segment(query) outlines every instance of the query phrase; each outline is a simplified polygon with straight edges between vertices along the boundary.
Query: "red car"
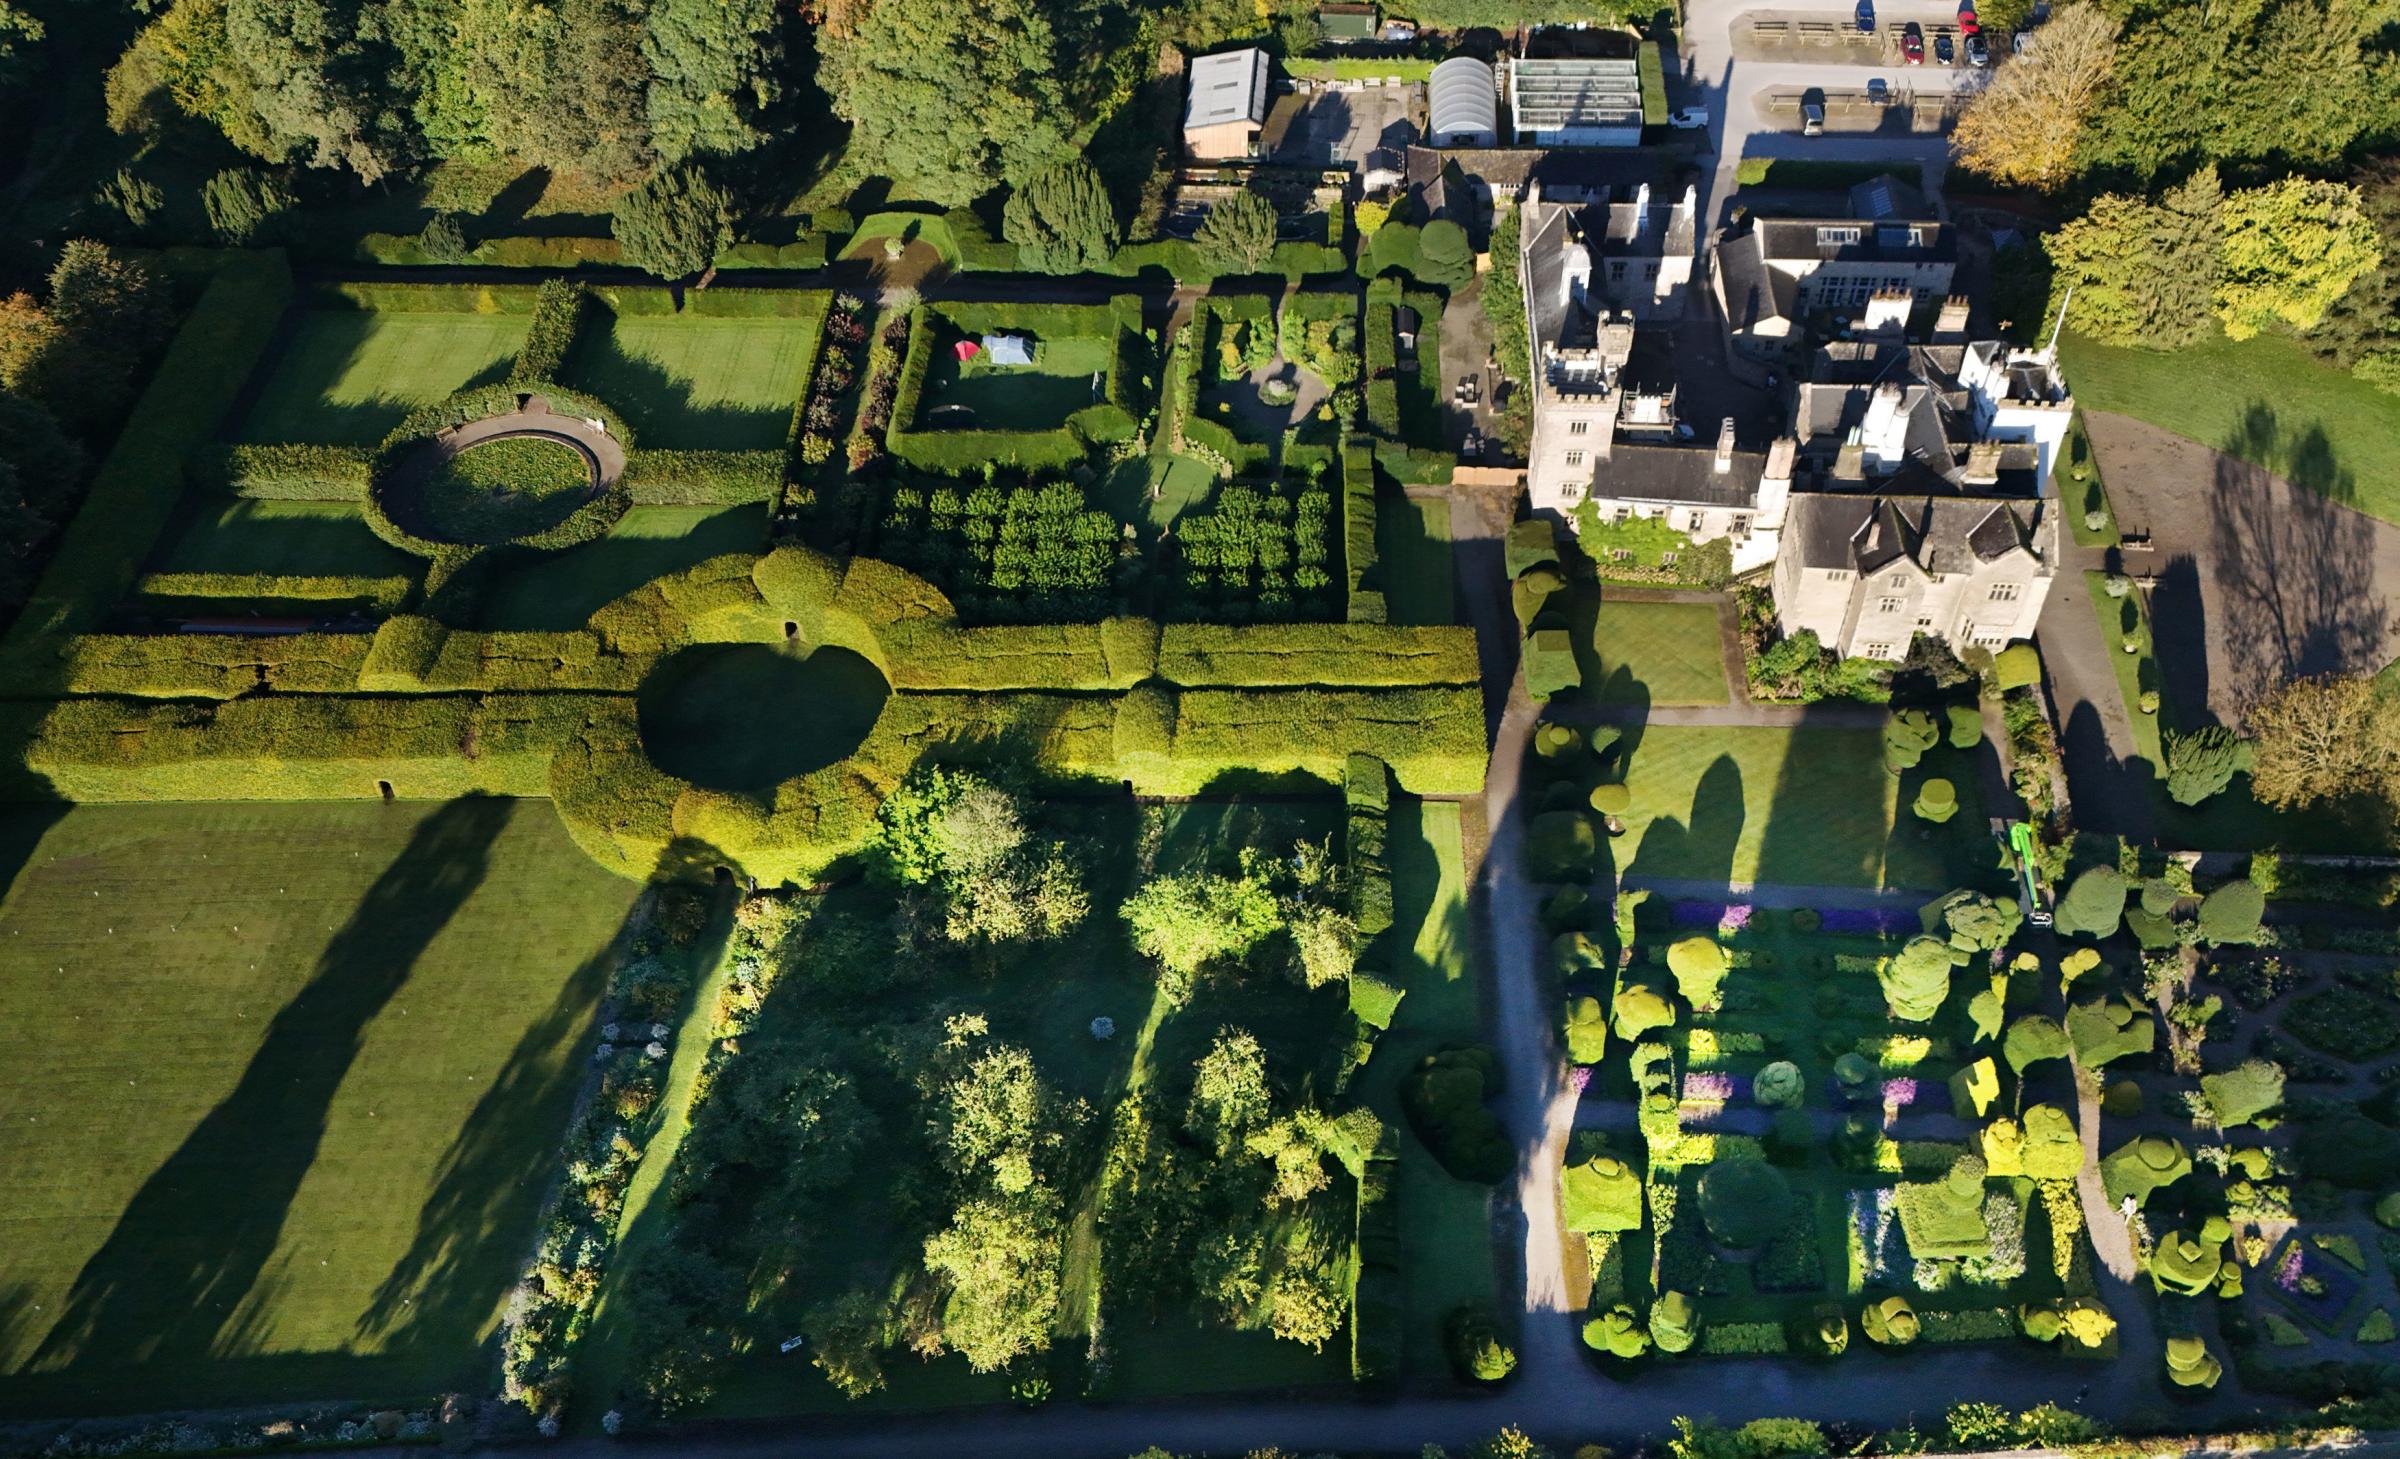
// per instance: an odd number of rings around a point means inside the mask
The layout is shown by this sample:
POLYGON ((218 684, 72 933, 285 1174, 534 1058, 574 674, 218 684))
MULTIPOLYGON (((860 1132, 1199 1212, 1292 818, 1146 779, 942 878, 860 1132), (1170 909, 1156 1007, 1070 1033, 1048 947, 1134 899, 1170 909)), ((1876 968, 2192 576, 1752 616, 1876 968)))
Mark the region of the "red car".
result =
POLYGON ((1961 36, 1973 36, 1979 33, 1979 24, 1976 12, 1971 4, 1962 4, 1958 13, 1958 28, 1961 36))
POLYGON ((1921 65, 1924 60, 1925 49, 1921 27, 1912 21, 1905 27, 1901 41, 1902 54, 1907 65, 1921 65))

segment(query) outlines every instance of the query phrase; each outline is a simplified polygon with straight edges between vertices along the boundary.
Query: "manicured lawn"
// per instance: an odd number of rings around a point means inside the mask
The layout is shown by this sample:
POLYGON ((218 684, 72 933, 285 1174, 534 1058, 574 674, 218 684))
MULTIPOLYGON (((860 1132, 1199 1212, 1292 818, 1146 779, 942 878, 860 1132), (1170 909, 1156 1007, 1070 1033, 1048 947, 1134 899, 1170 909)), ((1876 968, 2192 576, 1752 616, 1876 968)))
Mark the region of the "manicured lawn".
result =
POLYGON ((1219 482, 1214 468, 1194 458, 1163 451, 1118 463, 1095 489, 1094 505, 1115 517, 1118 521, 1136 526, 1149 540, 1187 509, 1203 507, 1219 482))
POLYGON ((2054 465, 2054 483, 2075 544, 2081 547, 2109 547, 2118 545, 2122 537, 2083 421, 2079 413, 2070 431, 2060 458, 2054 465), (2086 515, 2097 510, 2104 517, 2097 529, 2086 524, 2086 515))
POLYGON ((1458 803, 1398 800, 1392 805, 1389 844, 1395 883, 1395 926, 1386 938, 1391 973, 1405 995, 1358 1088, 1386 1120, 1400 1123, 1399 1202, 1407 1366, 1414 1375, 1428 1378, 1449 1370, 1440 1335, 1442 1318, 1457 1305, 1492 1302, 1494 1279, 1489 1187, 1459 1180, 1445 1172, 1398 1115, 1397 1092, 1401 1077, 1426 1055, 1447 1045, 1481 1041, 1481 1012, 1473 933, 1467 906, 1458 803))
POLYGON ((145 1410, 249 1402, 408 1397, 485 1382, 488 1339, 528 1243, 607 968, 602 958, 635 892, 591 864, 543 803, 472 799, 446 804, 194 804, 16 811, 0 823, 17 876, 0 908, 0 1017, 41 1055, 0 1071, 0 1103, 11 1119, 0 1273, 15 1315, 0 1331, 0 1410, 14 1414, 145 1410))
POLYGON ((606 400, 624 416, 640 446, 665 449, 730 450, 774 449, 784 442, 805 369, 815 348, 822 317, 604 316, 590 321, 566 368, 566 382, 606 400))
POLYGON ((593 474, 584 456, 561 441, 536 437, 489 441, 457 455, 425 481, 418 511, 442 541, 495 544, 542 532, 560 524, 593 494, 593 474))
POLYGON ((2068 334, 2061 343, 2068 380, 2082 407, 2128 415, 2254 463, 2303 486, 2387 520, 2400 521, 2400 396, 2389 395, 2317 360, 2295 342, 2265 335, 2243 342, 2219 340, 2164 353, 2100 346, 2068 334))
POLYGON ((1971 882, 1993 859, 1971 763, 1962 753, 1936 748, 1903 781, 1883 768, 1881 736, 1874 730, 1824 727, 1795 728, 1650 727, 1635 734, 1627 781, 1634 796, 1625 834, 1613 842, 1617 866, 1633 875, 1697 880, 1940 889, 1971 882), (1922 777, 1939 774, 1953 781, 1961 801, 1958 814, 1944 827, 1930 827, 1905 811, 1922 777))
POLYGON ((304 310, 295 318, 288 342, 266 367, 271 372, 238 431, 239 440, 263 443, 297 442, 368 445, 377 443, 412 409, 442 400, 469 385, 500 381, 524 341, 529 315, 341 310, 304 310))
POLYGON ((194 499, 164 537, 151 565, 153 571, 296 575, 416 575, 423 561, 388 545, 372 533, 356 503, 227 499, 213 496, 194 499))
POLYGON ((2141 712, 2140 697, 2147 690, 2159 690, 2162 682, 2149 623, 2137 591, 2121 599, 2110 597, 2105 590, 2106 574, 2088 570, 2084 575, 2086 589, 2100 622, 2101 637, 2109 650, 2109 658, 2124 703, 2137 753, 2148 759, 2152 767, 2163 776, 2165 763, 2161 742, 2160 714, 2141 712), (2137 645, 2138 653, 2123 652, 2124 643, 2137 645))
POLYGON ((950 346, 965 337, 946 327, 937 332, 932 365, 919 404, 915 429, 1046 430, 1062 424, 1069 415, 1102 399, 1093 377, 1106 372, 1111 362, 1111 341, 1099 337, 1069 336, 1037 339, 1033 364, 1024 366, 993 366, 981 355, 962 365, 950 346))
POLYGON ((481 626, 489 629, 558 631, 581 627, 594 610, 661 576, 677 572, 714 556, 763 548, 767 513, 762 504, 731 507, 638 507, 627 511, 604 538, 567 551, 529 557, 483 594, 478 611, 481 626))
POLYGON ((1644 703, 1663 706, 1722 705, 1729 701, 1717 607, 1712 603, 1617 601, 1603 594, 1595 616, 1583 600, 1570 607, 1586 691, 1605 703, 1644 703))
POLYGON ((1387 497, 1377 502, 1378 569, 1390 622, 1405 625, 1449 625, 1456 621, 1448 500, 1387 497))

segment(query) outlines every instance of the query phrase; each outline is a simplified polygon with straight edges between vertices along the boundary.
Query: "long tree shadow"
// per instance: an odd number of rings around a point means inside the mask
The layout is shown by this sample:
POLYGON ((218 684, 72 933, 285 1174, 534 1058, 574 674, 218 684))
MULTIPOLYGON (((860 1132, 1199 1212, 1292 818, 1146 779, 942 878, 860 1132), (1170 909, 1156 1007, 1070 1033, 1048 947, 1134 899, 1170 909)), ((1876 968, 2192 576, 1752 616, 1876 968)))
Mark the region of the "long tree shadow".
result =
MULTIPOLYGON (((700 450, 760 450, 780 447, 790 423, 792 404, 771 408, 702 399, 698 381, 673 374, 660 361, 627 351, 617 336, 616 317, 597 309, 587 319, 568 357, 565 382, 589 391, 621 411, 642 444, 656 448, 700 450)), ((788 384, 796 398, 799 381, 796 375, 788 384)), ((737 382, 721 379, 716 384, 722 389, 737 382)))
POLYGON ((1652 820, 1641 836, 1625 872, 1628 880, 1637 883, 1646 878, 1702 883, 1708 895, 1729 887, 1746 818, 1743 779, 1740 766, 1729 753, 1714 760, 1696 783, 1688 821, 1665 815, 1652 820))
POLYGON ((2355 477, 2341 465, 2322 429, 2314 424, 2288 434, 2271 407, 2256 403, 2247 410, 2220 458, 2210 496, 2211 573, 2219 605, 2212 640, 2223 654, 2221 691, 2246 704, 2286 679, 2329 672, 2375 670, 2387 659, 2392 627, 2388 584, 2377 583, 2377 525, 2362 513, 2337 504, 2356 499, 2355 477), (2282 492, 2258 470, 2233 457, 2281 462, 2297 492, 2282 492))
POLYGON ((348 924, 328 943, 310 980, 275 1017, 236 1086, 146 1181, 73 1283, 62 1313, 27 1366, 36 1370, 90 1362, 117 1366, 170 1357, 196 1361, 237 1349, 252 1339, 240 1314, 278 1246, 290 1207, 319 1152, 330 1107, 360 1050, 367 1028, 406 982, 418 959, 485 877, 489 847, 513 813, 512 802, 476 797, 452 802, 420 824, 403 851, 368 891, 348 924))

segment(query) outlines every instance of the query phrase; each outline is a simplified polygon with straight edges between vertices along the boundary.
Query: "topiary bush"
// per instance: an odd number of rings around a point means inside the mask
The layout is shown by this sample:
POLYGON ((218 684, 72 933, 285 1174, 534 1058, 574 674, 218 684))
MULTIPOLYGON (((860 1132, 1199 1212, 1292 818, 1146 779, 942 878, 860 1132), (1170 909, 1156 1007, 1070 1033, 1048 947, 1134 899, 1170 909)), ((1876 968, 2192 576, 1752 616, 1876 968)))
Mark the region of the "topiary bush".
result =
POLYGON ((1687 1351, 1697 1339, 1701 1324, 1700 1316, 1692 1300, 1682 1292, 1670 1290, 1662 1294, 1652 1306, 1649 1314, 1648 1329, 1651 1340, 1661 1353, 1678 1354, 1687 1351))
POLYGON ((2203 940, 2213 944, 2250 944, 2258 941, 2265 904, 2264 891, 2254 882, 2246 879, 2226 883, 2211 891, 2200 905, 2198 931, 2203 940))
POLYGON ((1720 1001, 1722 983, 1731 963, 1725 949, 1710 937, 1693 936, 1678 940, 1667 949, 1668 970, 1676 977, 1679 992, 1695 1010, 1704 1012, 1714 1010, 1720 1001))
POLYGON ((2104 1188, 2112 1204, 2130 1197, 2144 1204, 2152 1192, 2182 1179, 2192 1171, 2192 1158, 2180 1142, 2165 1136, 2141 1136, 2102 1158, 2099 1165, 2104 1188))
POLYGON ((2124 876, 2112 866, 2088 868, 2073 880, 2054 912, 2054 930, 2061 936, 2083 936, 2097 940, 2113 935, 2121 926, 2128 888, 2124 876))
POLYGON ((1567 1004, 1564 1025, 1564 1040, 1570 1062, 1583 1065, 1598 1064, 1605 1054, 1608 1033, 1606 1012, 1598 998, 1586 996, 1570 999, 1567 1004))
POLYGON ((1535 817, 1527 830, 1527 850, 1529 871, 1534 880, 1545 882, 1586 882, 1593 876, 1598 844, 1590 816, 1574 810, 1545 812, 1535 817))
POLYGON ((1496 1086, 1497 1059, 1489 1048, 1470 1046, 1439 1051, 1423 1059, 1401 1083, 1402 1107, 1414 1133, 1449 1174, 1459 1179, 1488 1184, 1501 1180, 1514 1166, 1514 1153, 1499 1120, 1484 1104, 1496 1086))
POLYGON ((2155 1021, 2128 998, 2105 998, 2071 1008, 2064 1026, 2077 1063, 2085 1069, 2096 1069, 2121 1057, 2151 1052, 2155 1046, 2156 1032, 2155 1021))
POLYGON ((2065 1031, 2056 1020, 2045 1015, 2035 1014, 2021 1017, 2009 1025, 2002 1046, 2004 1059, 2021 1079, 2033 1064, 2050 1059, 2068 1057, 2074 1050, 2065 1031))
POLYGON ((1583 1335, 1587 1344, 1596 1350, 1621 1359, 1631 1359, 1643 1356, 1650 1345, 1647 1330, 1630 1305, 1619 1303, 1585 1324, 1583 1335))
POLYGON ((1718 1160, 1708 1166, 1699 1183, 1701 1214, 1708 1233, 1718 1242, 1737 1251, 1760 1247, 1782 1230, 1790 1217, 1790 1186, 1782 1171, 1758 1159, 1718 1160))
POLYGON ((1923 710, 1909 709, 1895 712, 1886 723, 1884 733, 1886 768, 1895 775, 1918 764, 1926 751, 1938 742, 1941 731, 1930 714, 1923 710))
POLYGON ((1454 1370, 1463 1381, 1495 1383, 1508 1377, 1518 1363, 1515 1352, 1503 1339, 1491 1310, 1481 1304, 1467 1304, 1454 1309, 1444 1321, 1444 1342, 1454 1370))
POLYGON ((2219 1360, 2209 1352, 2203 1339, 2196 1335, 2169 1337, 2164 1348, 2168 1381, 2176 1387, 2204 1389, 2214 1388, 2222 1373, 2222 1366, 2219 1360))
POLYGON ((1912 804, 1912 811, 1919 818, 1931 824, 1943 824, 1955 817, 1959 808, 1955 788, 1949 780, 1937 777, 1925 780, 1912 804))
POLYGON ((1673 1026, 1677 1020, 1674 1006, 1660 993, 1646 984, 1634 983, 1623 986, 1617 993, 1611 1015, 1613 1028, 1618 1037, 1629 1042, 1637 1041, 1650 1029, 1673 1026))
POLYGON ((1644 1193, 1640 1176, 1618 1158, 1601 1153, 1587 1161, 1567 1166, 1562 1173, 1562 1219, 1567 1230, 1586 1233, 1639 1231, 1644 1221, 1644 1193))
POLYGON ((1877 974, 1892 1018, 1912 1022, 1928 1022, 1937 1014, 1948 993, 1953 968, 1966 960, 1967 954, 1940 938, 1921 934, 1910 939, 1899 954, 1880 963, 1877 974))
POLYGON ((2039 1180, 2073 1179, 2084 1164, 2084 1149, 2071 1117, 2063 1110, 2053 1105, 2037 1104, 2027 1109, 2022 1119, 2022 1139, 2020 1160, 2025 1176, 2039 1180))
POLYGON ((2218 1127, 2226 1130, 2257 1119, 2283 1104, 2286 1074, 2282 1066, 2270 1060, 2253 1058, 2226 1072, 2202 1075, 2202 1094, 2218 1127))
POLYGON ((2016 643, 1994 654, 1992 673, 1995 685, 2004 692, 2029 686, 2040 680, 2041 664, 2036 648, 2030 643, 2016 643))
POLYGON ((1630 789, 1622 783, 1610 783, 1596 786, 1591 791, 1588 798, 1590 806, 1595 812, 1611 818, 1621 816, 1630 809, 1630 789))
POLYGON ((1972 750, 1981 742, 1983 735, 1982 717, 1979 705, 1954 703, 1946 706, 1947 742, 1953 749, 1972 750))
POLYGON ((1905 1297, 1896 1294, 1868 1303, 1861 1312, 1860 1325, 1869 1340, 1883 1346, 1895 1347, 1904 1346, 1917 1340, 1920 1330, 1919 1318, 1905 1297))
POLYGON ((1765 1065, 1752 1077, 1751 1094, 1753 1101, 1764 1107, 1782 1109, 1798 1108, 1804 1103, 1806 1082, 1801 1070, 1791 1061, 1777 1060, 1765 1065))
POLYGON ((2148 1268, 2159 1293, 2196 1297, 2206 1294, 2217 1285, 2223 1258, 2224 1233, 2220 1222, 2214 1242, 2204 1239, 2210 1232, 2170 1232, 2161 1237, 2152 1250, 2148 1268))

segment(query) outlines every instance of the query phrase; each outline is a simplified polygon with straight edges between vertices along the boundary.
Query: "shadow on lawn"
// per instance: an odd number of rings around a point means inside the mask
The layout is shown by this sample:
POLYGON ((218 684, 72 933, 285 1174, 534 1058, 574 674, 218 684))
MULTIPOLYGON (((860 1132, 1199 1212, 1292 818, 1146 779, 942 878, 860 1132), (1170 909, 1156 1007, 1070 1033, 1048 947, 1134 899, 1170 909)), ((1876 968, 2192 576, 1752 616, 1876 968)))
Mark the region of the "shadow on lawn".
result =
POLYGON ((268 1307, 252 1298, 281 1239, 286 1215, 319 1151, 331 1107, 358 1054, 367 1028, 407 980, 420 955, 485 878, 488 848, 514 812, 508 801, 470 797, 452 802, 418 826, 406 848, 368 891, 346 927, 329 942, 310 981, 276 1015, 237 1085, 146 1181, 82 1271, 28 1369, 165 1360, 202 1361, 250 1352, 262 1335, 268 1307))
MULTIPOLYGON (((614 316, 596 310, 586 322, 563 371, 566 383, 589 392, 622 413, 640 445, 653 449, 714 450, 772 450, 782 445, 792 414, 790 407, 774 409, 725 403, 699 404, 694 381, 673 375, 657 361, 627 353, 617 341, 614 316)), ((788 382, 795 396, 801 382, 788 382)))

